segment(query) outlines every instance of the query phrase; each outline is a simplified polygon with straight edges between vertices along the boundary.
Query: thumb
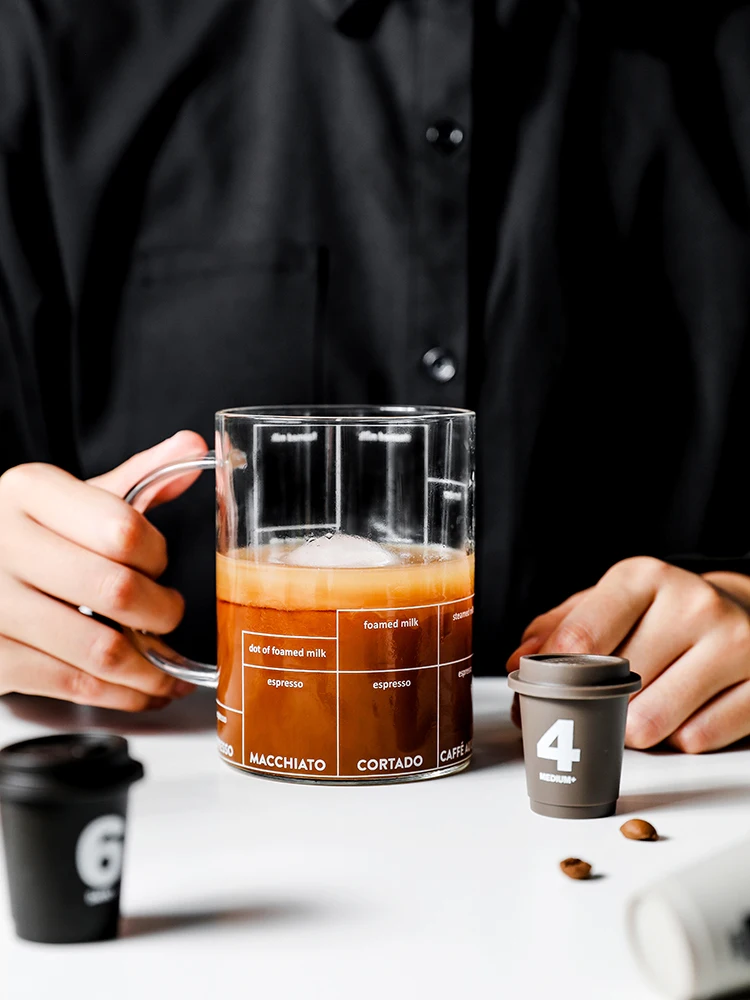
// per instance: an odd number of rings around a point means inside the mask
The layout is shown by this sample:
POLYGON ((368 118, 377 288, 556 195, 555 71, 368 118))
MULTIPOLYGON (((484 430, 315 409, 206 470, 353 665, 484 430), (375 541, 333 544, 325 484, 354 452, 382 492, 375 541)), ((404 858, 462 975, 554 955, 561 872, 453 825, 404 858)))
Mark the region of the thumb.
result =
MULTIPOLYGON (((89 480, 89 484, 100 488, 119 497, 124 497, 137 482, 161 466, 204 455, 208 450, 207 444, 199 434, 185 429, 151 448, 136 454, 112 470, 89 480)), ((139 496, 138 506, 141 510, 175 498, 183 493, 201 473, 192 471, 154 485, 139 496)))
POLYGON ((507 674, 519 669, 520 658, 525 655, 532 655, 538 653, 548 639, 568 614, 586 595, 590 591, 586 590, 574 594, 561 604, 534 619, 524 631, 520 645, 511 655, 507 661, 506 668, 507 674))

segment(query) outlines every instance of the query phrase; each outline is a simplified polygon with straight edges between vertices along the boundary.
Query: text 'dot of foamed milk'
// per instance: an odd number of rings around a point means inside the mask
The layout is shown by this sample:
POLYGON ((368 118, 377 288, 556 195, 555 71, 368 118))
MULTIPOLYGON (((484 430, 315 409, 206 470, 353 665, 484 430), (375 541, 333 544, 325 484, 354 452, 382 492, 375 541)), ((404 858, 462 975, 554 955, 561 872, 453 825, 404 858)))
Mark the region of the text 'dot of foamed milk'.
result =
POLYGON ((336 670, 336 637, 278 637, 262 636, 243 632, 243 664, 247 666, 264 666, 282 669, 286 668, 314 670, 336 670))

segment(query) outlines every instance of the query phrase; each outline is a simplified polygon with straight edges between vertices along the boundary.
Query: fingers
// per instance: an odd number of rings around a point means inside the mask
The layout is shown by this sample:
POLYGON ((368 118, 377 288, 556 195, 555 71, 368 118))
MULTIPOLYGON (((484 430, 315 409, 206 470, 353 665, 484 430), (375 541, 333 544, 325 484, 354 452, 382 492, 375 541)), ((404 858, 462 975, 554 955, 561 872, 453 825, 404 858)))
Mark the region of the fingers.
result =
MULTIPOLYGON (((729 662, 722 656, 717 657, 711 637, 707 636, 661 674, 657 679, 633 698, 629 706, 626 733, 626 745, 640 750, 657 745, 673 733, 706 703, 733 681, 736 665, 729 662)), ((750 718, 745 722, 750 729, 750 718)))
MULTIPOLYGON (((686 615, 685 602, 680 600, 680 594, 666 587, 656 597, 648 611, 639 622, 638 626, 614 652, 630 661, 632 670, 641 676, 644 690, 668 667, 686 653, 700 632, 694 629, 697 620, 690 621, 690 614, 686 615)), ((639 697, 637 692, 632 698, 639 697)))
MULTIPOLYGON (((749 616, 737 602, 721 592, 701 577, 672 567, 664 575, 662 585, 650 609, 638 624, 637 628, 617 650, 617 654, 629 659, 633 670, 642 676, 644 690, 663 674, 668 667, 682 664, 682 657, 705 637, 720 638, 724 645, 721 650, 714 641, 715 661, 707 656, 704 669, 708 676, 715 677, 718 671, 725 673, 746 657, 750 648, 749 616)), ((640 698, 644 691, 632 697, 640 698)))
POLYGON ((152 697, 140 691, 105 681, 34 649, 0 635, 0 656, 2 684, 0 693, 5 694, 12 692, 57 698, 80 704, 131 712, 137 712, 149 708, 160 708, 168 703, 168 699, 152 697))
MULTIPOLYGON (((175 628, 183 614, 182 596, 153 582, 166 568, 167 556, 164 538, 149 522, 120 499, 138 480, 159 466, 204 453, 207 445, 199 435, 183 432, 86 484, 51 466, 32 464, 11 469, 0 478, 0 693, 9 690, 48 695, 78 702, 135 711, 187 693, 193 687, 166 677, 138 654, 120 633, 70 608, 86 605, 99 615, 133 628, 163 634, 175 628)), ((179 495, 197 476, 193 473, 154 487, 149 494, 163 500, 179 495)))
POLYGON ((142 658, 123 634, 39 593, 26 585, 6 578, 0 586, 0 633, 28 647, 32 647, 58 661, 87 672, 109 683, 127 687, 153 697, 178 697, 192 689, 158 670, 142 658))
POLYGON ((750 681, 746 680, 723 692, 710 702, 678 728, 669 740, 670 744, 681 751, 689 753, 700 753, 721 749, 748 735, 750 731, 750 681))
MULTIPOLYGON (((160 466, 205 454, 208 450, 205 440, 193 431, 182 430, 170 438, 147 450, 133 456, 113 470, 87 482, 118 497, 124 497, 137 482, 160 466)), ((144 510, 180 496, 196 479, 201 472, 193 472, 154 485, 138 497, 138 510, 144 510)))
MULTIPOLYGON (((750 734, 750 695, 745 685, 750 682, 750 582, 729 573, 704 578, 654 559, 642 557, 621 561, 606 573, 596 586, 533 621, 525 632, 523 645, 513 654, 508 665, 512 670, 524 652, 618 654, 626 657, 643 681, 643 689, 632 697, 628 713, 626 745, 636 748, 649 748, 669 738, 674 745, 692 752, 717 748, 750 734)), ((513 719, 519 714, 515 704, 511 713, 513 719)))
POLYGON ((184 607, 183 599, 176 591, 159 585, 141 573, 82 548, 28 519, 22 519, 10 542, 6 541, 3 563, 6 570, 17 579, 44 593, 76 606, 83 605, 104 616, 127 626, 162 634, 173 630, 181 619, 184 607))
POLYGON ((534 638, 546 639, 572 609, 576 607, 591 590, 587 589, 572 595, 559 605, 536 617, 526 628, 522 637, 522 644, 534 638))
POLYGON ((520 659, 523 656, 532 655, 538 652, 543 642, 543 637, 532 637, 521 644, 518 648, 509 658, 506 664, 506 672, 509 674, 518 669, 519 669, 520 659))
POLYGON ((541 653, 594 653, 609 655, 618 648, 651 605, 669 567, 657 560, 645 556, 615 564, 565 617, 550 634, 540 650, 541 653))
POLYGON ((737 573, 724 571, 701 574, 701 578, 741 606, 750 615, 750 577, 737 573))
MULTIPOLYGON (((111 494, 82 482, 60 469, 47 465, 30 465, 16 467, 4 476, 4 488, 14 506, 17 528, 23 527, 23 515, 73 543, 156 578, 162 574, 167 564, 166 542, 163 536, 145 517, 111 494)), ((6 540, 6 545, 14 543, 12 533, 6 540)), ((10 511, 6 517, 15 516, 10 511)))
MULTIPOLYGON (((646 660, 647 646, 642 646, 643 657, 641 668, 650 679, 650 683, 632 699, 629 710, 626 737, 627 744, 638 749, 653 746, 673 734, 704 705, 708 703, 720 692, 746 680, 750 672, 750 617, 742 607, 698 578, 689 589, 671 595, 676 603, 679 597, 686 623, 681 636, 678 631, 676 642, 682 645, 687 641, 688 650, 659 672, 656 661, 649 664, 646 660)), ((641 625, 647 638, 657 632, 661 621, 674 621, 674 615, 660 608, 658 600, 641 625)), ((750 733, 750 715, 745 720, 745 731, 750 733)))
MULTIPOLYGON (((547 612, 535 618, 524 631, 521 644, 509 658, 506 664, 506 672, 510 673, 519 669, 520 657, 537 653, 548 636, 574 607, 581 601, 588 591, 582 591, 572 595, 561 604, 547 612)), ((514 694, 511 706, 510 716, 512 724, 521 729, 520 705, 518 695, 514 694)))
POLYGON ((573 595, 560 605, 537 617, 531 622, 524 632, 521 644, 509 658, 506 664, 506 672, 510 673, 519 668, 519 661, 522 656, 531 655, 538 652, 549 635, 564 618, 569 611, 578 604, 588 591, 584 591, 573 595))

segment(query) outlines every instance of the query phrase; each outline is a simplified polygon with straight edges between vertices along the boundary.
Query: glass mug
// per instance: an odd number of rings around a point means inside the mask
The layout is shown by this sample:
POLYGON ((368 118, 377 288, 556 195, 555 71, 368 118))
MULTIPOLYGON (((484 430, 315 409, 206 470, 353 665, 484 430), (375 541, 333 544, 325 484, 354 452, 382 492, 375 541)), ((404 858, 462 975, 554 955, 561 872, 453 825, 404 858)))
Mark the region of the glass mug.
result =
POLYGON ((175 677, 216 689, 219 756, 236 768, 284 779, 337 783, 399 782, 448 775, 469 766, 472 742, 472 630, 474 563, 474 412, 449 408, 308 406, 228 409, 216 414, 216 453, 162 467, 145 477, 125 498, 131 504, 152 483, 192 470, 216 469, 216 511, 218 667, 188 661, 152 634, 127 630, 129 638, 150 662, 175 677))

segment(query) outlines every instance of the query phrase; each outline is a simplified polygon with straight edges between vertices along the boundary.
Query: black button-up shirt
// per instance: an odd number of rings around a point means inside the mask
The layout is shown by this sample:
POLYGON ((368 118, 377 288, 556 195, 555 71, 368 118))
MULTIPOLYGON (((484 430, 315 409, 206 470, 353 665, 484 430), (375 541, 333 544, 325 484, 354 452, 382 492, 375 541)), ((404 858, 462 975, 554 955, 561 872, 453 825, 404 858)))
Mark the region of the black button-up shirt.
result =
MULTIPOLYGON (((50 460, 82 475, 96 474, 185 425, 212 437, 212 411, 224 406, 318 401, 467 405, 479 411, 478 670, 499 670, 530 616, 594 581, 614 561, 633 554, 739 556, 750 550, 750 522, 744 489, 750 402, 750 128, 750 4, 717 0, 676 7, 667 3, 485 0, 0 0, 0 464, 50 460)), ((155 514, 170 539, 170 577, 189 597, 182 647, 206 657, 212 644, 211 485, 207 478, 185 497, 155 514)))

